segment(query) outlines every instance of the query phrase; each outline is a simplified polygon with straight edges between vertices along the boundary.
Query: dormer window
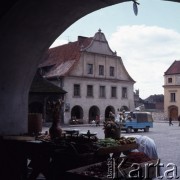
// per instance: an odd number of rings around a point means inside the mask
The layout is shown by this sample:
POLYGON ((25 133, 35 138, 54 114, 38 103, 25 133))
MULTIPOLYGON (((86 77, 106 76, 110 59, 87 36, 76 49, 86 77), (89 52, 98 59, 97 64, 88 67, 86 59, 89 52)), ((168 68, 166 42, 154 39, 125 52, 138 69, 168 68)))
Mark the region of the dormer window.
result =
POLYGON ((172 78, 168 78, 168 83, 172 83, 172 78))

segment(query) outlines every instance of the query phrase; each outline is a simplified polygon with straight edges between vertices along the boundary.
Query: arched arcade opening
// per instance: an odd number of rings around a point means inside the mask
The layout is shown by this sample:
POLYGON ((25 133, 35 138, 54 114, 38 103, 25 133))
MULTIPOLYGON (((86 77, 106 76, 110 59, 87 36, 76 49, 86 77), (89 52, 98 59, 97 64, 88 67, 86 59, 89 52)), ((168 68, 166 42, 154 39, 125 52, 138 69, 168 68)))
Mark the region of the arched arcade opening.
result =
POLYGON ((71 111, 71 119, 74 119, 79 121, 83 121, 83 110, 81 106, 77 105, 73 107, 71 111))
POLYGON ((170 118, 171 116, 172 120, 177 120, 178 118, 178 107, 176 106, 169 106, 168 108, 168 112, 170 118))
POLYGON ((107 106, 105 110, 105 120, 108 120, 109 119, 109 115, 110 111, 115 114, 115 108, 112 106, 107 106))
POLYGON ((123 111, 129 111, 129 108, 127 106, 123 106, 118 110, 122 112, 123 111))
POLYGON ((96 10, 116 4, 125 2, 131 0, 108 0, 104 1, 100 0, 93 0, 89 1, 79 0, 54 0, 53 3, 49 0, 45 1, 33 1, 29 0, 25 1, 16 0, 12 1, 7 0, 1 5, 0 14, 0 35, 1 41, 0 56, 3 61, 1 62, 0 79, 0 97, 1 101, 0 108, 0 134, 15 135, 23 134, 28 132, 28 95, 30 87, 38 66, 42 59, 44 54, 55 40, 69 27, 80 18, 96 10))
POLYGON ((92 120, 96 120, 96 117, 99 116, 100 116, 100 111, 98 107, 96 106, 92 106, 91 108, 90 106, 89 113, 89 122, 90 124, 92 120))

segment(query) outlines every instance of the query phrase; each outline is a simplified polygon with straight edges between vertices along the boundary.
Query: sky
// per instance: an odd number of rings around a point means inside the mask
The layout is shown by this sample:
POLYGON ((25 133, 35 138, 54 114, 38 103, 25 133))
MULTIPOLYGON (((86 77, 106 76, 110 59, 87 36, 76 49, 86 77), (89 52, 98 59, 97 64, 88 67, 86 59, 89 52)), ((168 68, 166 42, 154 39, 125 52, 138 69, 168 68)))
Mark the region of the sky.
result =
POLYGON ((180 23, 179 19, 180 11, 180 3, 178 3, 160 0, 138 0, 139 3, 138 8, 138 16, 135 15, 133 9, 133 2, 126 2, 100 9, 85 16, 77 21, 61 34, 51 46, 50 48, 53 47, 70 42, 76 41, 78 36, 93 37, 98 30, 101 29, 107 40, 112 51, 116 51, 117 55, 121 57, 126 69, 130 75, 136 82, 134 85, 134 91, 139 90, 140 98, 145 99, 151 95, 164 94, 163 84, 164 86, 164 73, 175 60, 180 60, 180 23))

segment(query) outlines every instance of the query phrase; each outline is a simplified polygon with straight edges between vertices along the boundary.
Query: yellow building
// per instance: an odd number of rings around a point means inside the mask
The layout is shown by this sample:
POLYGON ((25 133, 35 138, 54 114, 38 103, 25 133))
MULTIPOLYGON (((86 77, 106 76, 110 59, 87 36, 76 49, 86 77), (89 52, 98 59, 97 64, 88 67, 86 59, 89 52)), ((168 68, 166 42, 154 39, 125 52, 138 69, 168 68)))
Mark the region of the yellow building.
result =
POLYGON ((172 64, 167 70, 164 74, 164 110, 166 116, 168 117, 172 117, 173 120, 177 120, 177 118, 180 113, 180 61, 175 60, 172 64))

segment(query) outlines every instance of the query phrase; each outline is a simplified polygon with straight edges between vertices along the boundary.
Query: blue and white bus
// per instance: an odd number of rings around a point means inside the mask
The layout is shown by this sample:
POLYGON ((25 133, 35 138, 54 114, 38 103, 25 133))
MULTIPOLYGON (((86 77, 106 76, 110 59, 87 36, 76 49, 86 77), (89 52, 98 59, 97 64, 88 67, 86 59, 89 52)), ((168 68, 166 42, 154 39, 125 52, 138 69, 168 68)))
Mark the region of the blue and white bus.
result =
POLYGON ((144 130, 144 132, 149 132, 149 128, 153 128, 153 118, 151 113, 149 112, 142 112, 136 111, 138 112, 134 111, 136 112, 125 112, 125 119, 122 123, 121 130, 125 130, 127 133, 131 133, 132 131, 137 132, 139 131, 137 130, 144 130))

